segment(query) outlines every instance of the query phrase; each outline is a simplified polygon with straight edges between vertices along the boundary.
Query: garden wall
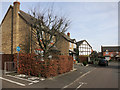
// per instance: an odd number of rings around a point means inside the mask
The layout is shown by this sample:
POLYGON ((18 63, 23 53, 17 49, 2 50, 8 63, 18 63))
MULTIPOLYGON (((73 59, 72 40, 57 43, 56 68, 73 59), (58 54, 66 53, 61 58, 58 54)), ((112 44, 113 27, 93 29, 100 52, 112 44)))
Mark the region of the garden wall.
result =
MULTIPOLYGON (((64 55, 55 56, 50 60, 41 61, 40 57, 39 60, 35 54, 19 54, 19 65, 18 72, 21 74, 31 75, 35 76, 50 77, 57 76, 58 74, 62 74, 66 72, 68 72, 73 69, 73 60, 71 56, 62 56, 64 55)), ((14 57, 14 61, 17 62, 17 56, 15 53, 14 57)), ((17 65, 16 66, 17 68, 17 65)))
POLYGON ((79 58, 79 62, 82 63, 85 61, 89 62, 88 61, 88 56, 84 55, 80 55, 79 58))
POLYGON ((2 62, 1 61, 2 66, 0 67, 3 71, 4 70, 4 66, 5 62, 9 62, 7 61, 12 62, 14 59, 14 55, 12 54, 0 54, 0 58, 2 62))

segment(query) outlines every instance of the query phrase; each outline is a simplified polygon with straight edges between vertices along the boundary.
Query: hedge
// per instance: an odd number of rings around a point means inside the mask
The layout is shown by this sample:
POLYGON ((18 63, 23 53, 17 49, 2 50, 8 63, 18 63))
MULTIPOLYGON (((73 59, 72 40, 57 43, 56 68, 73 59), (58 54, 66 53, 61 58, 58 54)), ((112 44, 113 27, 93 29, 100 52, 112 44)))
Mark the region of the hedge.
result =
MULTIPOLYGON (((17 69, 18 73, 23 74, 37 76, 47 77, 45 78, 50 77, 57 76, 58 74, 62 74, 66 72, 68 72, 73 69, 73 60, 71 56, 63 56, 65 55, 54 56, 51 60, 47 60, 41 61, 39 57, 39 59, 35 57, 38 57, 34 54, 19 54, 19 61, 18 59, 19 63, 19 68, 17 69)), ((17 55, 16 53, 14 56, 14 62, 17 62, 17 55)), ((17 67, 17 63, 16 64, 16 69, 17 67)))

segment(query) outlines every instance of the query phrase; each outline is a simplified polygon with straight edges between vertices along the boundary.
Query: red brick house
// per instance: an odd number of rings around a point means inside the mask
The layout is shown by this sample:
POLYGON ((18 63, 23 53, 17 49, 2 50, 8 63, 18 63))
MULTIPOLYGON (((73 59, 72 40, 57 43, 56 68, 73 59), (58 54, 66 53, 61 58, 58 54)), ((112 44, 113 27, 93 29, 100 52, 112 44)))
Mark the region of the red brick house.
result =
POLYGON ((103 57, 104 55, 106 59, 109 60, 111 59, 116 60, 120 58, 120 46, 101 46, 101 50, 103 57))

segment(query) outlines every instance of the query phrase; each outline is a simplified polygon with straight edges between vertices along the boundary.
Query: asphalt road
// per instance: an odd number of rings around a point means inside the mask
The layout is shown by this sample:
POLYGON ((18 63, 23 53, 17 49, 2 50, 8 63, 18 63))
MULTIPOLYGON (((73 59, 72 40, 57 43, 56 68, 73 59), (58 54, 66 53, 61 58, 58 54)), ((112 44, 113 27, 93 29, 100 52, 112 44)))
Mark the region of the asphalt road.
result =
POLYGON ((8 76, 4 76, 0 77, 0 80, 2 80, 2 88, 63 88, 61 89, 70 88, 75 88, 75 90, 82 88, 118 88, 119 84, 118 86, 118 73, 120 73, 118 70, 119 67, 117 62, 113 62, 109 63, 109 66, 105 67, 101 66, 103 67, 97 66, 90 66, 86 67, 78 65, 75 65, 75 68, 77 68, 77 71, 73 71, 56 77, 47 79, 43 81, 39 80, 39 82, 33 82, 29 80, 25 80, 14 78, 8 76))
POLYGON ((69 86, 68 88, 76 88, 76 90, 80 88, 118 88, 119 83, 117 82, 119 81, 118 78, 118 76, 119 78, 118 73, 120 73, 118 69, 119 68, 120 70, 120 65, 119 67, 117 62, 112 62, 108 64, 110 65, 106 67, 104 66, 98 66, 91 71, 89 72, 85 75, 82 76, 84 77, 79 78, 77 81, 70 85, 69 86))

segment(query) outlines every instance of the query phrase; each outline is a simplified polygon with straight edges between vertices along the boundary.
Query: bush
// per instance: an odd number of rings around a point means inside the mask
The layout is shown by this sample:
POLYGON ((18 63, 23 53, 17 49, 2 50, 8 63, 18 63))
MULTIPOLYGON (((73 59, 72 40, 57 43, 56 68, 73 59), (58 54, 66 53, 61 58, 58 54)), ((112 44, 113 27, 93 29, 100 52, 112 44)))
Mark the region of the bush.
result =
POLYGON ((87 64, 86 60, 85 62, 84 60, 83 65, 86 66, 87 64))
MULTIPOLYGON (((34 58, 37 56, 33 54, 19 54, 19 68, 17 70, 18 73, 23 74, 37 76, 47 77, 45 78, 49 77, 58 76, 56 75, 64 73, 66 72, 70 72, 68 71, 72 70, 73 66, 73 60, 71 56, 69 56, 59 55, 55 56, 50 60, 41 61, 40 59, 34 58)), ((16 55, 15 53, 14 58, 14 62, 16 62, 17 62, 17 53, 16 55)), ((16 63, 16 67, 17 65, 17 63, 16 63)))
POLYGON ((112 60, 113 59, 108 60, 111 62, 112 60))

